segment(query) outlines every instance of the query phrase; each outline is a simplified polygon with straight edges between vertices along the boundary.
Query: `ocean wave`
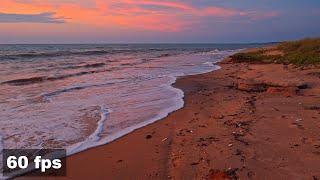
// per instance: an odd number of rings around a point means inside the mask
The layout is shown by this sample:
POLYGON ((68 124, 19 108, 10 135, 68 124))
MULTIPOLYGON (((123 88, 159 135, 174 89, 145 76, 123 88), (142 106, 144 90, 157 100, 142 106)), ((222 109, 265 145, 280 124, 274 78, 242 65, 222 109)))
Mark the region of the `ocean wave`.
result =
POLYGON ((204 56, 211 55, 216 55, 222 52, 218 49, 213 49, 215 50, 206 51, 198 53, 199 54, 204 56))
POLYGON ((31 84, 38 83, 45 81, 45 79, 48 77, 41 76, 39 77, 33 77, 29 78, 17 79, 1 82, 1 84, 7 84, 19 86, 22 85, 27 85, 31 84))
MULTIPOLYGON (((48 58, 66 56, 85 56, 104 55, 109 54, 130 53, 149 53, 150 51, 155 52, 159 52, 166 51, 163 49, 97 49, 99 50, 93 49, 95 50, 84 50, 78 51, 80 50, 75 50, 61 51, 63 50, 57 51, 41 51, 23 52, 8 54, 0 54, 0 59, 9 60, 27 59, 34 58, 48 58)), ((160 55, 160 57, 164 56, 168 56, 170 54, 163 54, 165 55, 160 55)))
POLYGON ((51 92, 47 93, 45 93, 41 94, 41 97, 47 100, 53 96, 56 96, 60 94, 69 92, 81 90, 89 88, 98 87, 102 87, 107 85, 111 85, 118 82, 124 82, 122 81, 109 81, 111 82, 107 82, 102 84, 92 84, 84 85, 74 86, 66 88, 51 92))
POLYGON ((60 80, 73 77, 85 75, 99 73, 103 72, 108 71, 107 69, 103 69, 103 70, 82 71, 76 73, 63 75, 50 77, 43 76, 27 78, 17 79, 1 82, 0 84, 6 84, 15 86, 32 85, 30 84, 42 83, 48 81, 53 81, 60 80))
POLYGON ((64 69, 72 69, 87 68, 97 68, 105 66, 105 63, 94 63, 92 64, 79 65, 73 66, 68 66, 61 68, 64 69))
POLYGON ((46 52, 38 52, 26 53, 8 54, 0 55, 0 59, 6 59, 13 60, 20 59, 37 58, 41 58, 48 57, 46 58, 53 57, 66 56, 79 55, 83 55, 87 56, 92 55, 102 55, 110 53, 110 51, 104 50, 88 50, 86 51, 64 51, 46 52))
POLYGON ((0 59, 13 60, 21 59, 40 58, 47 58, 65 56, 83 56, 102 55, 109 54, 128 53, 147 52, 147 50, 146 49, 142 50, 136 49, 104 49, 102 50, 84 50, 80 51, 78 50, 60 51, 51 51, 27 52, 23 52, 14 54, 0 54, 0 59))

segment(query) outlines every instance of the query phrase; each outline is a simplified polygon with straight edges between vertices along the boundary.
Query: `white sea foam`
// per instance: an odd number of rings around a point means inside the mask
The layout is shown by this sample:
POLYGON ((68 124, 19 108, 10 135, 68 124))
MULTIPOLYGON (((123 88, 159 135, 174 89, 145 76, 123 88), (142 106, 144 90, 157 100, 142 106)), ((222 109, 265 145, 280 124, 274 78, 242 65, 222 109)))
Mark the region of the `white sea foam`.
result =
MULTIPOLYGON (((102 113, 101 118, 98 124, 96 131, 91 135, 84 141, 74 145, 70 146, 67 150, 67 154, 70 155, 98 146, 106 144, 115 140, 135 130, 153 123, 168 116, 171 113, 180 109, 184 106, 184 92, 180 89, 176 88, 172 86, 176 81, 178 77, 187 76, 182 73, 177 73, 170 76, 170 81, 162 86, 165 88, 176 93, 176 96, 172 99, 175 99, 175 104, 164 109, 157 113, 156 117, 151 118, 133 126, 128 127, 110 136, 101 139, 98 134, 102 132, 103 124, 106 120, 109 113, 112 113, 112 111, 101 108, 102 113)), ((219 62, 219 60, 213 62, 208 62, 202 63, 212 68, 206 71, 196 73, 192 73, 186 74, 189 75, 193 75, 207 73, 222 68, 214 63, 219 62)), ((163 77, 167 75, 163 75, 158 77, 163 77)))
POLYGON ((202 54, 205 55, 215 55, 221 52, 220 51, 219 49, 215 49, 213 50, 202 54))
POLYGON ((112 112, 112 110, 107 108, 102 105, 101 104, 100 111, 100 119, 97 124, 97 127, 93 133, 83 141, 68 147, 67 151, 67 155, 73 154, 80 151, 84 150, 90 147, 93 147, 95 143, 97 143, 101 140, 101 136, 100 135, 103 131, 105 121, 107 120, 107 116, 112 112))
POLYGON ((111 136, 103 138, 99 137, 99 134, 102 132, 103 124, 106 120, 107 119, 107 115, 111 112, 112 114, 112 111, 102 108, 101 109, 102 112, 101 119, 98 124, 96 131, 91 135, 90 134, 89 138, 84 141, 74 145, 70 146, 67 150, 67 155, 71 155, 88 149, 94 147, 106 144, 115 140, 137 129, 145 126, 155 122, 156 121, 164 118, 168 116, 168 114, 177 110, 183 107, 184 105, 183 96, 184 98, 184 93, 182 90, 172 87, 172 83, 173 85, 175 83, 177 78, 173 76, 170 76, 170 81, 165 85, 163 87, 171 91, 173 91, 177 94, 175 98, 175 105, 164 109, 159 112, 158 112, 156 116, 133 126, 128 127, 116 133, 111 136))

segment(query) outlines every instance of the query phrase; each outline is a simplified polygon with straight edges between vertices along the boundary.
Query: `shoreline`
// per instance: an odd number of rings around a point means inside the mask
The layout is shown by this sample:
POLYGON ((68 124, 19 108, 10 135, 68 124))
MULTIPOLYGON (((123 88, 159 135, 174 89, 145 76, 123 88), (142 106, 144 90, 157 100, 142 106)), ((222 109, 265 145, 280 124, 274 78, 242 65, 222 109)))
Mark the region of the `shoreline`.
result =
MULTIPOLYGON (((104 140, 103 141, 99 141, 97 144, 85 147, 82 147, 88 144, 84 141, 71 146, 67 152, 67 157, 80 153, 87 150, 101 146, 106 145, 133 132, 138 129, 142 128, 149 125, 166 118, 167 117, 172 113, 173 113, 184 107, 184 91, 179 88, 174 86, 179 79, 185 77, 199 75, 213 72, 214 71, 219 70, 221 67, 217 65, 216 64, 224 60, 219 60, 215 63, 211 62, 209 62, 213 64, 208 65, 214 69, 205 72, 188 75, 180 76, 171 76, 169 77, 173 79, 164 87, 166 88, 177 93, 176 101, 175 105, 162 110, 154 117, 138 124, 134 126, 126 128, 114 134, 109 138, 104 138, 104 140)), ((103 116, 108 116, 113 111, 106 109, 107 113, 103 116)), ((91 137, 92 135, 97 134, 96 132, 90 136, 86 141, 88 141, 95 137, 91 137)), ((97 126, 100 127, 100 125, 97 126)))
POLYGON ((254 179, 261 177, 272 178, 297 178, 303 179, 320 177, 320 171, 316 168, 320 161, 320 140, 317 135, 320 125, 317 121, 320 117, 318 106, 320 99, 320 83, 316 75, 317 69, 301 70, 293 67, 280 64, 260 64, 234 63, 226 59, 217 64, 223 68, 215 71, 197 75, 191 75, 178 78, 173 87, 181 89, 185 93, 184 100, 184 107, 171 113, 165 118, 138 129, 107 144, 86 150, 67 157, 67 178, 81 179, 110 177, 118 179, 129 179, 133 177, 137 179, 182 179, 186 178, 197 179, 233 179, 237 178, 254 179), (309 88, 299 88, 303 84, 307 84, 309 88), (285 77, 283 81, 277 77, 285 77))
MULTIPOLYGON (((175 104, 161 111, 154 117, 144 122, 140 123, 135 126, 129 127, 124 129, 108 138, 105 138, 101 141, 97 141, 93 146, 89 145, 88 147, 87 142, 88 142, 96 137, 100 130, 99 129, 101 121, 105 121, 105 116, 108 116, 112 111, 112 109, 105 108, 100 106, 101 111, 106 113, 101 113, 101 117, 99 121, 97 121, 98 127, 85 141, 77 143, 73 145, 67 149, 67 158, 92 149, 109 144, 139 129, 162 120, 172 113, 184 107, 184 91, 177 87, 175 85, 178 80, 190 76, 194 76, 209 73, 220 69, 220 66, 215 65, 223 60, 221 60, 216 60, 216 62, 210 62, 208 61, 204 63, 211 68, 201 72, 195 72, 197 73, 187 75, 169 76, 170 80, 164 87, 171 91, 175 91, 177 95, 175 104)), ((31 174, 35 173, 31 171, 26 173, 19 173, 21 174, 14 177, 25 176, 22 174, 31 174)), ((241 50, 229 50, 235 53, 241 50)))
MULTIPOLYGON (((184 109, 186 104, 185 102, 186 94, 183 88, 178 85, 182 80, 194 77, 203 75, 210 74, 221 69, 220 63, 225 60, 221 60, 216 63, 212 66, 218 66, 216 69, 209 72, 205 72, 200 74, 189 75, 177 77, 175 81, 170 86, 175 89, 181 91, 184 95, 182 98, 183 102, 184 102, 182 107, 175 110, 171 112, 166 116, 157 120, 147 124, 139 128, 135 128, 135 129, 111 141, 106 144, 90 148, 83 151, 77 152, 67 157, 68 163, 67 169, 71 168, 77 171, 81 169, 81 172, 86 171, 88 166, 84 167, 80 167, 73 168, 75 164, 79 164, 82 158, 86 158, 85 159, 89 158, 94 154, 104 154, 103 151, 110 146, 115 146, 115 149, 121 150, 116 146, 122 146, 126 144, 127 139, 134 139, 138 136, 142 136, 142 139, 149 139, 154 138, 154 130, 152 133, 148 133, 145 137, 143 137, 146 131, 147 132, 151 129, 155 129, 158 126, 168 126, 167 119, 178 111, 184 109), (69 164, 70 160, 72 163, 72 165, 69 164), (86 168, 84 169, 81 168, 86 168)), ((102 177, 96 170, 90 169, 90 172, 85 172, 84 174, 80 175, 73 176, 74 172, 68 173, 67 178, 85 179, 90 178, 102 178, 108 176, 113 177, 117 176, 108 175, 103 173, 102 177), (94 176, 97 174, 98 173, 98 176, 94 176), (96 172, 94 173, 92 171, 92 170, 96 172)), ((171 178, 166 176, 158 177, 158 173, 156 173, 156 176, 151 176, 147 177, 143 176, 138 176, 143 179, 147 178, 171 178)), ((161 139, 161 143, 168 141, 167 137, 161 139)), ((132 176, 132 174, 123 174, 128 178, 132 176)), ((116 162, 119 163, 124 161, 120 159, 116 162)), ((94 161, 96 162, 97 158, 96 156, 94 161)), ((121 178, 126 178, 124 177, 118 177, 121 178)))

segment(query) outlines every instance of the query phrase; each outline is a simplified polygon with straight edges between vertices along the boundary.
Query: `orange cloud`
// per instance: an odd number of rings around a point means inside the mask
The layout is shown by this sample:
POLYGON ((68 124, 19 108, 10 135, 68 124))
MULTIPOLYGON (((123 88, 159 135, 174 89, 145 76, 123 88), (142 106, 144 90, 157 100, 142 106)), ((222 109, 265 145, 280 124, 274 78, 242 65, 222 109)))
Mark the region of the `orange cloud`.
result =
POLYGON ((201 20, 202 17, 230 18, 235 17, 241 17, 253 20, 257 20, 276 16, 278 14, 267 12, 268 13, 261 12, 243 11, 235 9, 212 6, 204 8, 199 8, 183 2, 144 0, 87 0, 86 2, 92 5, 89 6, 85 5, 82 0, 77 1, 63 0, 56 1, 42 0, 30 0, 26 1, 20 0, 1 0, 0 12, 3 13, 30 14, 38 14, 46 12, 55 12, 54 18, 62 18, 68 23, 88 24, 105 28, 112 26, 116 26, 124 28, 129 28, 146 30, 165 31, 178 31, 188 26, 192 25, 192 21, 201 20))
POLYGON ((187 4, 175 2, 165 1, 158 1, 142 0, 138 1, 126 0, 127 1, 122 1, 123 3, 139 5, 151 5, 162 6, 166 7, 175 8, 183 10, 192 10, 195 9, 191 6, 190 6, 187 4))

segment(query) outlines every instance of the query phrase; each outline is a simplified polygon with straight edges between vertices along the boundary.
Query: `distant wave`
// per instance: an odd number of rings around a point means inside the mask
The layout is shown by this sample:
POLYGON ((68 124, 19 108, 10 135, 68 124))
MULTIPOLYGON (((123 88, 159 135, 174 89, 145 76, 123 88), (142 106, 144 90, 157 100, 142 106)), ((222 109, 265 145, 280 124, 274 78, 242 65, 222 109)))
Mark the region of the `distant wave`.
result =
POLYGON ((220 51, 219 49, 215 49, 206 53, 208 55, 215 55, 221 52, 220 51))
POLYGON ((53 97, 51 96, 56 96, 63 93, 67 93, 69 92, 81 90, 89 88, 100 87, 101 87, 114 84, 114 83, 127 82, 125 81, 114 80, 114 81, 107 82, 102 84, 91 84, 75 86, 70 87, 66 88, 51 92, 47 93, 45 93, 41 94, 41 97, 47 99, 53 97))
MULTIPOLYGON (((52 57, 69 56, 84 56, 103 55, 108 54, 127 53, 137 53, 141 52, 160 51, 165 51, 165 49, 107 49, 109 50, 106 49, 102 50, 91 50, 75 51, 69 50, 71 51, 64 51, 38 52, 24 52, 13 54, 0 54, 0 59, 11 60, 23 59, 36 58, 48 58, 52 57)), ((162 56, 167 56, 170 54, 166 54, 162 56)))
POLYGON ((64 67, 61 69, 72 69, 87 68, 97 68, 105 66, 105 63, 94 63, 92 64, 87 64, 83 65, 71 66, 64 67))
POLYGON ((20 86, 33 84, 40 83, 47 81, 51 81, 60 80, 72 77, 84 75, 98 73, 108 71, 110 70, 98 70, 86 71, 82 71, 77 73, 69 74, 58 76, 49 77, 43 76, 27 78, 17 79, 1 82, 0 84, 7 84, 16 86, 20 86))
POLYGON ((0 58, 3 59, 7 59, 12 60, 28 58, 32 58, 51 57, 67 56, 76 55, 87 55, 85 56, 94 55, 101 55, 110 53, 110 51, 102 50, 90 50, 86 51, 65 51, 47 52, 28 53, 9 54, 0 55, 0 58))

